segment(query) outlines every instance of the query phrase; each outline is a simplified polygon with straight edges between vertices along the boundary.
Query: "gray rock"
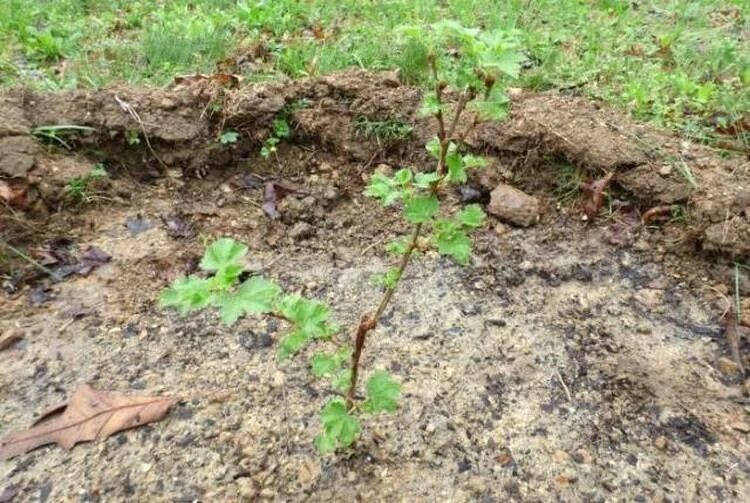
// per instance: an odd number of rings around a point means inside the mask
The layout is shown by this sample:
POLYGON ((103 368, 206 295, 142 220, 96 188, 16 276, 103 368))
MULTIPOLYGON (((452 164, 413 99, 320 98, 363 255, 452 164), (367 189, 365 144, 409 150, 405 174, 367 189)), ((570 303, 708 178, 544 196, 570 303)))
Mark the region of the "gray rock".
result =
POLYGON ((306 222, 297 222, 292 228, 289 234, 293 239, 299 241, 311 237, 314 233, 314 227, 306 222))

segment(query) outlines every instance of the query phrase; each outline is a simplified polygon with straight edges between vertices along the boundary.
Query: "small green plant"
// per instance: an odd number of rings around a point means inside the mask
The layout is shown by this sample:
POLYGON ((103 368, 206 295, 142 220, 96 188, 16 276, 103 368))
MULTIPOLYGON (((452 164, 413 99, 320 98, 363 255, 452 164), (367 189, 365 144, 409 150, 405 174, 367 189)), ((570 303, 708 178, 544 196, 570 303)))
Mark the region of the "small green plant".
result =
POLYGON ((291 126, 290 126, 292 115, 295 111, 305 108, 309 106, 309 101, 305 99, 300 99, 290 104, 286 105, 280 113, 274 118, 272 126, 272 133, 263 143, 260 154, 264 159, 268 159, 271 155, 277 152, 277 146, 283 139, 287 139, 291 134, 291 126))
POLYGON ((92 183, 107 176, 107 172, 102 164, 96 164, 87 175, 72 178, 65 187, 66 194, 74 201, 79 202, 90 202, 91 198, 89 191, 92 183))
POLYGON ((407 139, 411 134, 413 129, 410 125, 398 120, 373 121, 365 117, 359 117, 355 123, 355 129, 359 135, 370 138, 375 138, 379 143, 383 143, 387 146, 397 141, 407 139))
MULTIPOLYGON (((386 245, 386 251, 397 256, 397 264, 378 277, 384 291, 375 311, 362 316, 354 335, 353 346, 334 337, 341 331, 330 319, 330 309, 322 303, 284 292, 277 284, 257 275, 240 282, 248 247, 229 238, 219 239, 207 248, 199 266, 206 275, 185 277, 175 281, 161 296, 160 305, 174 307, 184 314, 197 309, 216 308, 225 323, 232 324, 245 315, 269 315, 289 322, 290 330, 279 342, 277 359, 284 362, 313 341, 330 349, 316 352, 311 358, 311 370, 315 377, 329 380, 338 395, 326 401, 320 416, 322 431, 315 439, 316 448, 323 454, 351 446, 361 433, 361 415, 397 411, 401 384, 384 370, 371 371, 365 385, 365 398, 361 399, 357 391, 361 370, 360 361, 369 333, 376 328, 390 303, 408 265, 418 247, 429 246, 460 264, 468 263, 473 245, 469 232, 483 225, 486 216, 478 205, 470 205, 452 215, 441 209, 439 197, 447 187, 467 182, 467 171, 486 165, 485 159, 466 152, 462 141, 481 121, 505 117, 507 100, 498 83, 501 77, 517 76, 521 59, 513 40, 502 33, 486 34, 448 21, 425 27, 413 27, 402 30, 407 37, 417 37, 429 47, 428 61, 434 90, 425 95, 422 110, 423 114, 434 118, 438 134, 425 146, 436 162, 433 170, 420 171, 404 168, 389 176, 380 173, 372 176, 365 194, 379 200, 384 206, 402 205, 404 220, 412 227, 409 233, 386 245), (452 107, 445 99, 449 86, 458 92, 452 107), (460 129, 462 114, 471 115, 460 129)), ((288 112, 274 123, 276 139, 288 135, 288 112)))
POLYGON ((126 140, 128 144, 132 146, 141 144, 140 136, 141 132, 139 129, 135 129, 131 128, 126 131, 126 140))
POLYGON ((87 126, 60 124, 62 125, 57 125, 39 126, 32 129, 32 135, 42 140, 52 143, 57 143, 68 150, 72 150, 71 146, 66 140, 69 136, 84 132, 92 132, 96 129, 87 126))
POLYGON ((239 137, 239 133, 235 131, 226 131, 221 134, 219 138, 219 142, 224 145, 234 144, 238 141, 239 137))

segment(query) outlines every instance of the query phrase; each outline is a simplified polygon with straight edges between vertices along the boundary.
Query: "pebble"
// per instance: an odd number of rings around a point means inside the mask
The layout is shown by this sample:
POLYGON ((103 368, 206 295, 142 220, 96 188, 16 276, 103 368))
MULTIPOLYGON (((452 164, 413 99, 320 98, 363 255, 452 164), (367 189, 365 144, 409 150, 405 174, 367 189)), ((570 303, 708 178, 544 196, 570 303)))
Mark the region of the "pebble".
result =
POLYGON ((672 171, 672 167, 669 165, 663 165, 658 169, 658 173, 663 176, 665 176, 669 175, 672 171))
POLYGON ((526 227, 536 224, 540 217, 540 204, 538 199, 523 192, 507 184, 499 184, 492 192, 490 202, 488 208, 488 212, 502 220, 515 225, 526 227))
POLYGON ((741 421, 737 421, 735 422, 730 424, 729 426, 733 429, 740 432, 745 433, 750 433, 750 425, 746 422, 741 421))
POLYGON ((573 458, 577 463, 584 464, 591 464, 593 461, 593 457, 590 452, 584 449, 579 449, 574 453, 573 458))
POLYGON ((658 436, 654 441, 654 444, 656 448, 660 450, 664 450, 667 446, 668 441, 667 441, 666 437, 662 436, 658 436))
POLYGON ((745 395, 746 396, 750 396, 750 379, 748 379, 744 382, 743 387, 743 391, 745 395))
POLYGON ((487 490, 487 486, 485 482, 481 477, 477 476, 472 476, 474 477, 469 478, 467 482, 467 488, 476 494, 482 494, 487 490))

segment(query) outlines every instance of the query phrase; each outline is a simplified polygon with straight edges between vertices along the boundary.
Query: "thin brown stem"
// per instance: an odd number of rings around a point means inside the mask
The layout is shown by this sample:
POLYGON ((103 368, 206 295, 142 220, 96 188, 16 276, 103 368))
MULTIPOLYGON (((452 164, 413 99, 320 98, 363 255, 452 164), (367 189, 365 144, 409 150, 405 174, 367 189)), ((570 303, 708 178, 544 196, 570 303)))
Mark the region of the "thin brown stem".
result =
MULTIPOLYGON (((358 379, 360 358, 363 350, 368 332, 374 329, 377 325, 394 294, 398 284, 398 281, 395 286, 387 288, 375 312, 372 316, 364 316, 360 322, 355 335, 355 347, 352 357, 350 386, 346 396, 347 410, 351 410, 354 406, 354 396, 358 379)), ((399 282, 408 264, 419 239, 422 228, 422 224, 420 223, 415 225, 410 241, 401 259, 398 269, 398 274, 399 282)))
POLYGON ((456 107, 450 128, 447 133, 448 141, 452 138, 454 134, 456 129, 461 115, 467 105, 472 98, 472 93, 471 89, 467 86, 461 94, 459 101, 456 107))

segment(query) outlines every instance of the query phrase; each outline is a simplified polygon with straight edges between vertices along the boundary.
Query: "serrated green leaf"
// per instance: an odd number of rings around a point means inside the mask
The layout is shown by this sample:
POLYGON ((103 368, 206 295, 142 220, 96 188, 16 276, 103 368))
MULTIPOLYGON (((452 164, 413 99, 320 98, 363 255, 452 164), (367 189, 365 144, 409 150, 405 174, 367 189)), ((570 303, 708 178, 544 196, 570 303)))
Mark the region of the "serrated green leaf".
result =
POLYGON ((463 156, 462 161, 463 159, 463 164, 465 169, 478 168, 482 168, 487 167, 488 163, 487 159, 481 156, 472 155, 468 154, 463 156))
POLYGON ((375 173, 371 178, 369 183, 364 193, 367 196, 379 199, 383 206, 389 206, 402 197, 403 194, 401 189, 395 181, 381 173, 375 173))
POLYGON ((419 188, 426 189, 431 188, 433 183, 439 181, 441 177, 435 172, 431 172, 429 173, 417 173, 414 178, 414 185, 419 188))
POLYGON ((406 251, 411 237, 403 236, 398 239, 388 243, 384 247, 386 252, 398 255, 403 255, 406 251))
POLYGON ((398 399, 402 385, 395 380, 387 371, 379 370, 374 372, 368 380, 366 385, 367 395, 367 399, 362 406, 363 411, 372 413, 381 411, 392 412, 398 408, 398 399))
POLYGON ((287 138, 290 134, 290 127, 288 123, 284 118, 278 118, 273 121, 274 135, 278 138, 287 138))
POLYGON ((457 223, 449 220, 441 220, 434 223, 434 241, 438 248, 439 253, 451 257, 458 263, 465 266, 470 256, 472 243, 470 239, 457 223))
POLYGON ((244 266, 235 264, 231 264, 219 269, 212 278, 215 287, 219 290, 227 290, 234 286, 237 280, 244 270, 244 266))
POLYGON ((235 292, 225 292, 217 296, 214 303, 220 310, 222 319, 226 324, 230 325, 237 321, 240 317, 246 314, 256 314, 272 312, 277 298, 281 291, 280 287, 274 283, 259 277, 252 277, 243 283, 239 289, 235 292))
POLYGON ((403 186, 408 185, 411 180, 412 180, 413 174, 411 170, 407 168, 403 168, 394 173, 393 177, 393 181, 403 186))
POLYGON ((206 250, 199 265, 201 269, 211 272, 232 266, 243 266, 242 262, 248 250, 247 246, 230 238, 220 238, 212 243, 206 250))
POLYGON ((337 373, 341 369, 341 365, 352 356, 352 348, 348 346, 344 346, 334 353, 330 354, 319 352, 314 355, 311 362, 313 374, 317 377, 330 377, 337 373))
POLYGON ((159 302, 161 306, 166 307, 170 306, 176 308, 181 314, 185 314, 193 310, 204 308, 210 304, 213 296, 212 280, 200 278, 195 276, 189 276, 175 280, 171 286, 162 292, 159 302))
POLYGON ((426 150, 436 159, 440 159, 440 140, 436 137, 434 137, 428 141, 425 146, 426 150))
POLYGON ((526 59, 524 55, 514 47, 504 44, 498 44, 483 52, 480 56, 480 66, 487 70, 500 72, 512 78, 518 78, 522 64, 526 59))
POLYGON ((359 435, 361 430, 359 420, 348 412, 344 400, 340 398, 334 398, 327 403, 321 412, 320 417, 323 428, 323 433, 316 438, 315 444, 321 453, 326 453, 331 452, 338 448, 347 447, 352 444, 359 435))
POLYGON ((309 335, 299 330, 295 330, 282 338, 279 343, 279 348, 277 351, 277 356, 278 360, 282 361, 287 359, 294 355, 312 339, 309 335))
POLYGON ((433 92, 429 92, 424 95, 419 111, 419 115, 422 117, 435 116, 441 111, 440 103, 436 96, 433 92))
POLYGON ((281 314, 296 325, 297 330, 309 337, 323 339, 329 338, 338 331, 338 326, 332 323, 328 323, 330 312, 329 308, 323 303, 303 298, 296 295, 288 295, 282 299, 278 306, 281 314))
POLYGON ((404 209, 404 217, 409 222, 415 224, 426 222, 430 220, 437 212, 439 208, 439 204, 438 200, 435 196, 429 195, 431 196, 418 196, 410 198, 405 202, 404 209))
POLYGON ((456 215, 456 219, 460 224, 462 226, 468 228, 476 228, 481 226, 484 222, 486 215, 479 205, 475 204, 467 206, 456 215))

